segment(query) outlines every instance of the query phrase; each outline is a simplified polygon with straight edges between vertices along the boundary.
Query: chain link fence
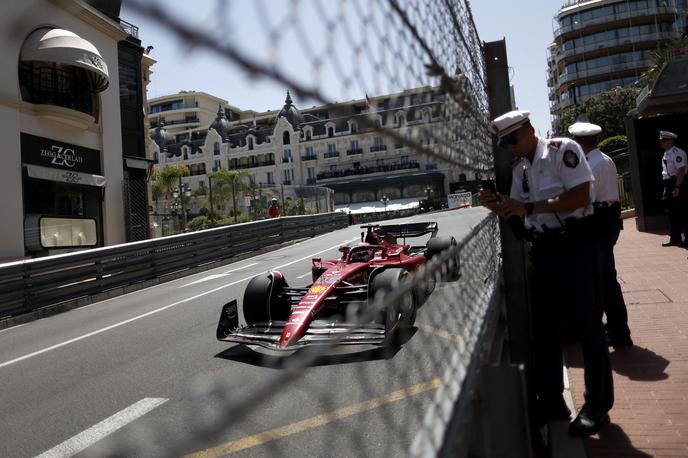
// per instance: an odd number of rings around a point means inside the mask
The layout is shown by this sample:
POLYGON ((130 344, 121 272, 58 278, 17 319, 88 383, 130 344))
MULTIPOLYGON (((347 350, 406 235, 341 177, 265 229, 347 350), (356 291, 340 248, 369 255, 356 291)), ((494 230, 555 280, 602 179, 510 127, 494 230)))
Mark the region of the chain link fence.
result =
MULTIPOLYGON (((496 219, 483 213, 456 244, 419 269, 409 280, 385 295, 377 295, 373 306, 352 318, 355 323, 367 323, 381 311, 396 307, 412 290, 433 290, 419 310, 414 328, 401 344, 356 356, 331 356, 337 344, 305 348, 288 357, 251 356, 247 353, 232 354, 234 359, 252 361, 261 374, 248 385, 237 385, 216 377, 201 377, 190 396, 190 410, 181 413, 188 428, 185 434, 172 437, 161 428, 136 430, 125 440, 106 441, 93 453, 123 456, 222 456, 234 453, 250 456, 319 455, 340 456, 475 455, 471 442, 479 368, 491 350, 487 330, 500 309, 500 237, 496 219), (310 416, 284 414, 285 398, 315 406, 318 414, 310 416), (255 417, 269 418, 267 431, 249 434, 255 417), (282 440, 307 431, 297 451, 293 441, 282 440)), ((485 67, 481 44, 467 0, 296 1, 215 1, 210 19, 201 29, 160 1, 131 0, 126 5, 138 14, 155 21, 192 48, 203 50, 231 63, 240 75, 261 78, 285 86, 300 98, 331 106, 352 96, 391 94, 414 88, 431 87, 443 96, 442 116, 429 141, 422 134, 402 135, 398 130, 376 124, 373 113, 360 123, 362 128, 374 130, 421 155, 432 157, 446 165, 486 176, 493 175, 492 142, 487 132, 488 108, 485 67), (233 33, 233 23, 252 22, 256 27, 248 37, 233 33)), ((274 196, 287 205, 282 190, 277 188, 274 196)), ((461 210, 443 218, 463 218, 461 210)))

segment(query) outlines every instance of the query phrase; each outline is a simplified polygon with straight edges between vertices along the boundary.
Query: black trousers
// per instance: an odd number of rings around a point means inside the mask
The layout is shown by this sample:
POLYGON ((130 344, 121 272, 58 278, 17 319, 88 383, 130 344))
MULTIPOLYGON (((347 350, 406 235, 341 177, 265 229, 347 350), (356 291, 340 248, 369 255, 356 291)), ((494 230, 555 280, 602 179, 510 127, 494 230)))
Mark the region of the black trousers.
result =
POLYGON ((600 222, 601 234, 599 256, 602 291, 602 307, 607 319, 607 329, 612 340, 620 341, 630 338, 630 330, 628 326, 628 316, 626 306, 618 279, 615 266, 614 247, 618 240, 623 223, 614 210, 602 209, 597 216, 600 222))
POLYGON ((670 241, 676 243, 682 243, 681 235, 683 232, 686 242, 688 242, 688 186, 685 177, 680 190, 679 197, 673 197, 672 193, 674 189, 676 181, 676 176, 663 181, 664 187, 664 194, 663 198, 669 218, 670 228, 670 241))
POLYGON ((546 404, 560 402, 563 394, 563 365, 562 327, 565 321, 580 336, 584 361, 585 401, 591 408, 608 411, 613 406, 614 398, 611 367, 606 339, 602 328, 600 287, 598 262, 599 236, 586 235, 578 236, 569 235, 564 237, 537 237, 533 244, 531 252, 533 271, 533 278, 531 291, 535 356, 536 389, 541 400, 546 404))

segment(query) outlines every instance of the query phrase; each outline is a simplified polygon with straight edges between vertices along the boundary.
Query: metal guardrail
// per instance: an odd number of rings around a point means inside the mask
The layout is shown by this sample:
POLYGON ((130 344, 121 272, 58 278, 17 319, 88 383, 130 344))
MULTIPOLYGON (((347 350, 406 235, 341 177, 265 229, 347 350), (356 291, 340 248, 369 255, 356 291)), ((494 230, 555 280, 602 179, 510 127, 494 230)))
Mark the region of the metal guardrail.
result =
POLYGON ((44 307, 113 290, 152 279, 158 279, 177 272, 231 258, 273 245, 317 235, 348 226, 348 216, 340 213, 329 213, 316 215, 289 217, 240 224, 85 251, 9 263, 0 265, 0 319, 31 312, 44 307))

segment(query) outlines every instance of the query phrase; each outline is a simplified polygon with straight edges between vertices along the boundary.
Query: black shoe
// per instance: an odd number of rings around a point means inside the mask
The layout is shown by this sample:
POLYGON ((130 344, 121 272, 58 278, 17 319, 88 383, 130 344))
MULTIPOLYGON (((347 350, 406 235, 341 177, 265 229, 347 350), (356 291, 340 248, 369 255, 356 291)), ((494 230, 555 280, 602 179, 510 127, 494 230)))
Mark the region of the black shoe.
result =
POLYGON ((662 247, 681 246, 682 246, 682 242, 670 241, 668 242, 662 243, 662 247))
POLYGON ((582 408, 578 415, 569 427, 569 434, 572 436, 580 437, 592 435, 598 431, 610 421, 607 411, 598 411, 588 407, 586 403, 582 408))

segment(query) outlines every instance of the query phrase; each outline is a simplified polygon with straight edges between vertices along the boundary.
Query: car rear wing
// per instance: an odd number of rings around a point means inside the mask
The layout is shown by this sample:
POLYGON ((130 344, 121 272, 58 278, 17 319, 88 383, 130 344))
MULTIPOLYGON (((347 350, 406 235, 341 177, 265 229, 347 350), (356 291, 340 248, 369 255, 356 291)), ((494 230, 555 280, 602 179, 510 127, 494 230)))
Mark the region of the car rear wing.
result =
POLYGON ((431 237, 435 237, 438 231, 438 226, 436 222, 421 222, 419 223, 414 223, 391 225, 381 225, 373 224, 360 226, 361 228, 375 231, 376 230, 383 234, 389 234, 397 238, 401 237, 406 238, 411 237, 419 237, 427 234, 431 234, 431 237))

